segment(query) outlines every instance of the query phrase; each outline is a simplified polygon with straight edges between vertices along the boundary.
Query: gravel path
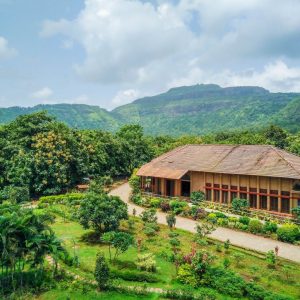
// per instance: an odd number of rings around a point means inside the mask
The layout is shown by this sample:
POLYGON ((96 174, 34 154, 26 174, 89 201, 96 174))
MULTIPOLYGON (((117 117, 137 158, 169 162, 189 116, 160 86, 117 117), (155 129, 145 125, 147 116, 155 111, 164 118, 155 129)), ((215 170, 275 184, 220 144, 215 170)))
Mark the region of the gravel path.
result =
MULTIPOLYGON (((213 233, 209 235, 210 237, 220 241, 225 241, 228 239, 230 240, 231 244, 245 248, 261 252, 266 252, 270 250, 274 250, 277 245, 279 248, 279 256, 300 263, 300 246, 293 245, 255 235, 226 228, 218 227, 213 233)), ((128 204, 129 213, 132 214, 133 209, 135 208, 138 216, 144 209, 136 205, 129 202, 130 187, 128 183, 122 185, 111 191, 110 195, 115 195, 119 196, 122 200, 128 204)), ((196 221, 185 218, 180 217, 176 217, 176 227, 182 229, 192 232, 195 232, 196 221)), ((166 214, 162 212, 157 212, 158 222, 161 224, 166 224, 166 214)))

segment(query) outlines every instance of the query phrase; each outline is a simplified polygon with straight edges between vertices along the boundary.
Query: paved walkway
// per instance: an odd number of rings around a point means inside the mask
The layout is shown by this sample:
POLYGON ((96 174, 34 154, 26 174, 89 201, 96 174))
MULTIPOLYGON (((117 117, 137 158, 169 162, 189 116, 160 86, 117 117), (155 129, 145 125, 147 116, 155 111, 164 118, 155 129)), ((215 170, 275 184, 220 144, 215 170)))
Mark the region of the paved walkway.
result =
MULTIPOLYGON (((241 232, 226 228, 218 227, 213 233, 209 235, 210 237, 220 241, 225 241, 228 239, 230 240, 231 244, 245 248, 261 252, 266 252, 270 250, 274 250, 277 245, 279 248, 279 256, 290 260, 295 261, 300 263, 300 246, 293 245, 270 239, 244 232, 241 232)), ((119 196, 122 200, 128 204, 129 213, 132 214, 133 208, 135 208, 138 216, 144 209, 143 208, 129 202, 130 187, 128 183, 126 183, 112 190, 110 194, 119 196)), ((191 232, 195 232, 195 227, 197 222, 193 220, 181 217, 176 217, 176 228, 184 229, 191 232)), ((162 212, 157 212, 158 223, 162 224, 166 224, 166 214, 162 212)))

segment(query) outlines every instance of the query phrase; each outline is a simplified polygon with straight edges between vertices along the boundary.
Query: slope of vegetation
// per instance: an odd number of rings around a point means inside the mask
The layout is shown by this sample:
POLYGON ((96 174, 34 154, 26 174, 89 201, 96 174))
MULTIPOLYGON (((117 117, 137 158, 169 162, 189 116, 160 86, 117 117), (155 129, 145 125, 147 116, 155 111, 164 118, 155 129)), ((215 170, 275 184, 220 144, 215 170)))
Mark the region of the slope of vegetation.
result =
POLYGON ((95 106, 71 104, 43 105, 27 108, 16 107, 6 108, 0 108, 0 123, 6 123, 12 121, 15 117, 44 110, 61 121, 74 128, 87 129, 98 129, 114 131, 124 124, 137 123, 142 126, 147 134, 155 135, 160 134, 170 134, 174 136, 185 134, 206 134, 224 130, 259 129, 272 123, 279 125, 288 130, 295 132, 299 129, 299 94, 293 93, 272 93, 260 87, 239 87, 223 88, 213 84, 203 85, 190 86, 174 88, 163 94, 139 99, 129 104, 117 108, 110 112, 95 106))

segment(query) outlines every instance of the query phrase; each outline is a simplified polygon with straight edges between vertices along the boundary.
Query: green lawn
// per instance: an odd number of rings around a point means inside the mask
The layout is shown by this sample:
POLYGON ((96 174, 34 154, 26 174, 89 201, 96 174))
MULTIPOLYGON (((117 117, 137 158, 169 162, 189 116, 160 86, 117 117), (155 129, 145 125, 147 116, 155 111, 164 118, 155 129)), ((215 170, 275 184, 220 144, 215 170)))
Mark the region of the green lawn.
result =
POLYGON ((156 295, 142 296, 122 294, 114 292, 108 292, 104 293, 96 292, 88 292, 84 294, 79 291, 78 292, 74 291, 66 291, 58 289, 56 289, 45 293, 34 299, 37 300, 72 300, 99 300, 97 299, 106 300, 136 300, 143 299, 147 300, 158 299, 160 298, 156 295))
MULTIPOLYGON (((222 245, 222 252, 218 252, 214 241, 212 241, 206 246, 201 246, 217 256, 215 264, 222 264, 225 257, 229 258, 231 262, 229 267, 241 275, 247 280, 252 280, 269 290, 278 293, 292 296, 298 300, 300 297, 300 269, 298 264, 280 259, 275 269, 270 269, 267 264, 262 254, 246 251, 232 246, 226 254, 222 245), (232 255, 237 252, 241 252, 246 256, 240 267, 237 265, 232 255)), ((64 222, 62 218, 58 217, 52 227, 58 236, 63 240, 65 245, 69 252, 73 255, 74 251, 79 258, 80 265, 79 269, 72 268, 73 271, 87 278, 93 279, 93 273, 97 251, 103 251, 108 259, 108 247, 99 243, 89 243, 84 241, 83 237, 92 233, 92 231, 83 229, 78 223, 68 221, 64 222)), ((150 240, 146 238, 142 231, 142 224, 140 220, 136 218, 134 234, 137 238, 142 240, 142 252, 146 253, 150 252, 155 254, 158 267, 157 277, 159 278, 159 283, 147 283, 147 286, 170 288, 186 288, 175 280, 175 268, 173 264, 164 259, 164 253, 171 253, 168 238, 169 229, 165 226, 160 226, 160 230, 156 236, 150 240)), ((117 264, 110 267, 118 270, 129 269, 136 270, 134 263, 136 259, 138 252, 137 248, 132 248, 120 256, 117 264)), ((184 253, 189 253, 193 242, 193 234, 182 230, 176 230, 179 234, 179 238, 181 242, 181 247, 184 253)), ((119 284, 130 285, 140 285, 143 283, 123 281, 119 284)), ((128 230, 127 222, 123 222, 122 226, 122 230, 128 230)), ((62 298, 41 298, 44 299, 64 299, 62 298)), ((229 299, 222 296, 219 299, 229 299)), ((147 299, 155 299, 153 298, 144 298, 147 299)))

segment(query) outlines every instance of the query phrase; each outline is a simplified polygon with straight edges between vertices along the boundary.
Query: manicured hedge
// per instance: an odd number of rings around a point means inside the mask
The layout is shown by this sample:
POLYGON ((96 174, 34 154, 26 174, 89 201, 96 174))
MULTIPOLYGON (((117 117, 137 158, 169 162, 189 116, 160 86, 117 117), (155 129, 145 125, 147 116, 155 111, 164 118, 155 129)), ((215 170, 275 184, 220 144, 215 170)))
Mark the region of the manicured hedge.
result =
POLYGON ((85 194, 79 193, 69 193, 67 194, 56 195, 50 196, 44 196, 39 199, 39 203, 56 204, 66 204, 70 203, 75 204, 79 204, 79 203, 85 196, 85 194))

